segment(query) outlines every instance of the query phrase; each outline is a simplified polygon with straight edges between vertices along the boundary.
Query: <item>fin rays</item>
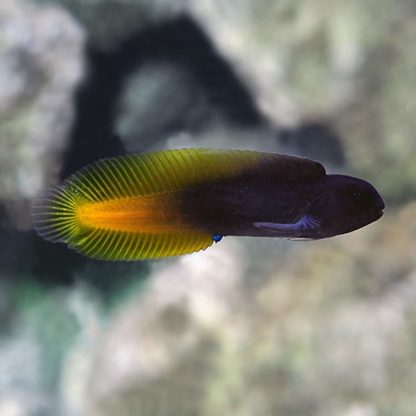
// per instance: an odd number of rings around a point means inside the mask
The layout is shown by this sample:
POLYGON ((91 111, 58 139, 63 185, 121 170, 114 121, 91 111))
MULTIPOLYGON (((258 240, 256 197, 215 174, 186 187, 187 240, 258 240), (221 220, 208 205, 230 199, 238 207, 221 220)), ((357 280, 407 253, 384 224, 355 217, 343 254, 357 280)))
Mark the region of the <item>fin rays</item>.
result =
POLYGON ((146 233, 117 232, 113 231, 94 229, 96 230, 89 230, 87 234, 69 244, 70 247, 92 258, 108 260, 112 261, 119 260, 129 261, 134 260, 153 259, 170 256, 174 256, 202 250, 208 248, 213 242, 211 238, 204 234, 193 233, 190 235, 180 235, 170 234, 158 235, 146 233))

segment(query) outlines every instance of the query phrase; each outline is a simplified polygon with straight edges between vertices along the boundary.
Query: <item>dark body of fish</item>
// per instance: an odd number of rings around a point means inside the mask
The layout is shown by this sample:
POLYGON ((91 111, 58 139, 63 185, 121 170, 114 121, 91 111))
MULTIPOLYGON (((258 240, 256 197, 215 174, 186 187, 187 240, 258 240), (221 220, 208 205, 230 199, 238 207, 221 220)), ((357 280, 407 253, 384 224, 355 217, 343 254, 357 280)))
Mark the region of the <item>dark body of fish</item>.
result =
POLYGON ((179 197, 182 201, 182 213, 191 222, 205 229, 212 234, 241 236, 297 238, 302 239, 321 239, 349 232, 374 222, 381 217, 384 203, 375 188, 364 180, 342 175, 327 175, 309 180, 281 181, 271 180, 259 172, 258 178, 254 175, 215 183, 203 184, 193 189, 183 191, 179 197))

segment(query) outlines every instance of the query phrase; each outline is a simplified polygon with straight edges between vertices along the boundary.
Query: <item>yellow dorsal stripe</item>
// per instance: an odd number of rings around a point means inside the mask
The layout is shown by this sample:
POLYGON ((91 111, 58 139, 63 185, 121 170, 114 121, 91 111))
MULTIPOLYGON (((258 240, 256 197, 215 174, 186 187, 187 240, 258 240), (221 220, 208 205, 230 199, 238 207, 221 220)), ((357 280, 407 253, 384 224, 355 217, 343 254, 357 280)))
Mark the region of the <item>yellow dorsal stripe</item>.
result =
POLYGON ((175 191, 199 183, 210 180, 214 180, 234 175, 251 166, 255 166, 264 154, 250 151, 234 151, 199 149, 182 149, 180 150, 170 150, 146 154, 129 155, 124 157, 100 160, 82 169, 67 180, 64 185, 71 188, 71 192, 76 193, 85 200, 96 201, 175 191))

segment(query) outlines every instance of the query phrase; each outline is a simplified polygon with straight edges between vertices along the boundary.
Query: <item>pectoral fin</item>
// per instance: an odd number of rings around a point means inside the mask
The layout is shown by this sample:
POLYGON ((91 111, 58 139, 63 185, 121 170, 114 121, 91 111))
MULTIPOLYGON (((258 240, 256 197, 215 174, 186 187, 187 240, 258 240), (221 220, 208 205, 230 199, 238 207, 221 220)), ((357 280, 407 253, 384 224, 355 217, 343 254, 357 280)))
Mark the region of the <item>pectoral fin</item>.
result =
POLYGON ((318 227, 320 223, 318 219, 307 215, 306 215, 294 223, 285 223, 263 222, 255 222, 254 225, 256 227, 263 230, 268 231, 273 234, 277 232, 284 234, 285 232, 289 234, 296 233, 300 231, 309 230, 313 229, 318 227))

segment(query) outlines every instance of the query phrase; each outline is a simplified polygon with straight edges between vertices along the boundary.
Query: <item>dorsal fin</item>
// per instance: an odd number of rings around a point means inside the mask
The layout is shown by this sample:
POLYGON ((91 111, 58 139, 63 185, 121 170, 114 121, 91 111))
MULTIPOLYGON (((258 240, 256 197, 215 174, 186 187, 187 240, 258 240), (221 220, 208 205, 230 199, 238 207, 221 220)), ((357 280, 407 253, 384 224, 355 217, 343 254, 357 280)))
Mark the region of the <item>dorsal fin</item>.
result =
POLYGON ((325 168, 319 163, 309 159, 277 154, 243 150, 187 149, 179 149, 132 155, 100 160, 89 165, 73 175, 64 183, 64 187, 71 187, 79 196, 91 201, 100 201, 109 199, 176 191, 199 183, 218 180, 240 174, 246 170, 263 169, 265 175, 291 180, 316 177, 325 175, 325 168))

